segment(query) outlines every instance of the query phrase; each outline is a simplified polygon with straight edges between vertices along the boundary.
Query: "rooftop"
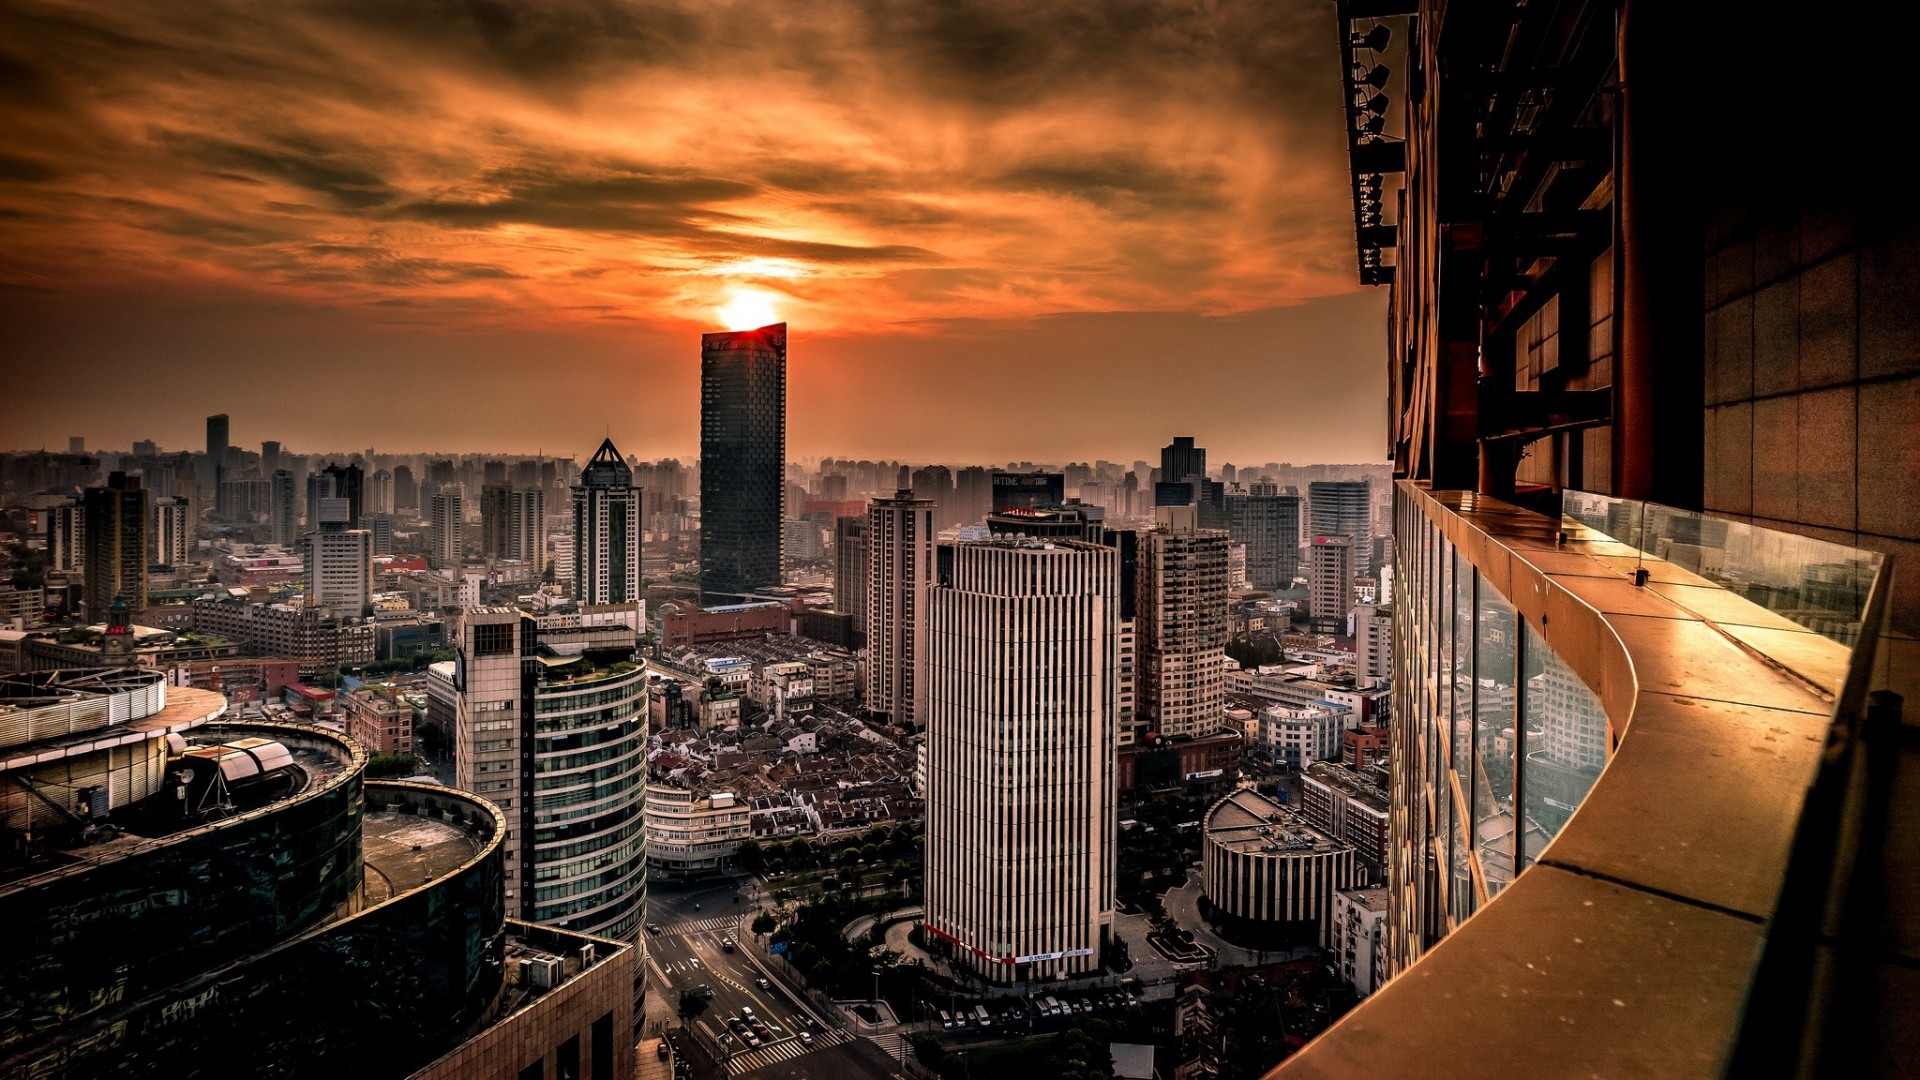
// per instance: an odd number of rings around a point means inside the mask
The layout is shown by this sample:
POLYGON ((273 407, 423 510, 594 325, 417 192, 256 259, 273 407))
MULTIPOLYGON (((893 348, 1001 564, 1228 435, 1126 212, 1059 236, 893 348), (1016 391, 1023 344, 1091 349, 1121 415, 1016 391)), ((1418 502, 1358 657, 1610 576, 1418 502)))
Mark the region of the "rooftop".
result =
POLYGON ((469 863, 483 852, 483 842, 463 827, 444 820, 382 805, 376 795, 369 797, 363 823, 363 858, 367 871, 362 894, 368 905, 380 902, 447 875, 469 863))
POLYGON ((1340 842, 1314 828, 1294 811, 1251 789, 1239 789, 1219 801, 1209 812, 1205 826, 1205 835, 1208 842, 1234 852, 1288 856, 1326 853, 1345 847, 1340 842))
POLYGON ((1377 812, 1384 813, 1389 810, 1390 800, 1386 791, 1357 772, 1340 765, 1328 762, 1320 762, 1309 766, 1305 773, 1305 778, 1320 782, 1337 791, 1364 803, 1377 812))

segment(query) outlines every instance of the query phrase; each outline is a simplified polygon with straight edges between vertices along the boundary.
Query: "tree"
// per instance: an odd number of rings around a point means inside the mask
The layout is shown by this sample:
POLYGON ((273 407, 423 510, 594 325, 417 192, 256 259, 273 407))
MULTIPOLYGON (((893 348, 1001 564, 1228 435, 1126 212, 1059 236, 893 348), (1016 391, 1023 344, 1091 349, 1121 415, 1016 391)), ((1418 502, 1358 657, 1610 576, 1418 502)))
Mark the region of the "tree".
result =
POLYGON ((762 848, 758 841, 749 839, 741 843, 737 850, 737 859, 740 866, 751 873, 757 873, 765 867, 765 856, 762 848))
POLYGON ((769 912, 761 912, 753 921, 750 928, 755 935, 764 935, 769 934, 778 926, 777 919, 769 912))
POLYGON ((683 990, 680 995, 678 1008, 679 1014, 683 1019, 690 1019, 705 1011, 709 1005, 706 999, 701 993, 690 990, 683 990))

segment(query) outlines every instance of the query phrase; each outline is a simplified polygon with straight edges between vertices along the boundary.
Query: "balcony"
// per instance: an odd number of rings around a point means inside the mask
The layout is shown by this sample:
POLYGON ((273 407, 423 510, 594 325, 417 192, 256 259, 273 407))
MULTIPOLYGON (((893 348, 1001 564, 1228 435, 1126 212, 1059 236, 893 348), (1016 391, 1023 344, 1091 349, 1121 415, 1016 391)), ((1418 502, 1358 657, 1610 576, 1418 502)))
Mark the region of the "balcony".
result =
POLYGON ((1402 482, 1396 491, 1393 905, 1385 934, 1398 976, 1273 1073, 1280 1079, 1362 1076, 1726 1076, 1819 1071, 1849 1022, 1871 1024, 1874 979, 1904 987, 1913 964, 1854 947, 1876 922, 1878 853, 1904 841, 1879 842, 1893 778, 1878 764, 1889 759, 1900 699, 1875 692, 1891 678, 1882 637, 1892 561, 1880 555, 1660 507, 1571 493, 1558 521, 1477 495, 1402 482))

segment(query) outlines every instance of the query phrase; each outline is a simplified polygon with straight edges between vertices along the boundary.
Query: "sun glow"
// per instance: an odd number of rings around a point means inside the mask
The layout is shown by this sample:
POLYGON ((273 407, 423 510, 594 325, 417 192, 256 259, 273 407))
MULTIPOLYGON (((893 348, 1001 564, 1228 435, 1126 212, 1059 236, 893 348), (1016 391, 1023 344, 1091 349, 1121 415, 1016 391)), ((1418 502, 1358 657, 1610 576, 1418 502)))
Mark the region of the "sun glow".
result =
POLYGON ((726 304, 716 309, 716 314, 724 327, 731 331, 754 329, 778 322, 779 318, 773 294, 758 290, 746 289, 735 289, 731 293, 726 304))

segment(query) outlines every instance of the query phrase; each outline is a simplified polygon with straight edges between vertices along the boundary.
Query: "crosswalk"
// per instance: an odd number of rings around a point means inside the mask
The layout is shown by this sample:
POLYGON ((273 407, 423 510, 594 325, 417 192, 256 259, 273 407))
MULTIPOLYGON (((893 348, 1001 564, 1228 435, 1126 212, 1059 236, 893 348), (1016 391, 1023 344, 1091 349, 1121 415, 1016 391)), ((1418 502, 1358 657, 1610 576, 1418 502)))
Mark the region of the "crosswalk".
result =
POLYGON ((904 1033, 895 1032, 868 1036, 867 1038, 889 1056, 897 1060, 905 1060, 912 1052, 910 1037, 904 1033))
POLYGON ((718 916, 697 920, 689 920, 672 923, 662 928, 665 934, 681 935, 724 930, 737 930, 741 919, 737 916, 718 916))
POLYGON ((727 1075, 737 1076, 820 1049, 852 1041, 853 1036, 835 1028, 813 1035, 812 1046, 805 1045, 796 1037, 784 1039, 769 1045, 731 1056, 726 1062, 727 1075))

